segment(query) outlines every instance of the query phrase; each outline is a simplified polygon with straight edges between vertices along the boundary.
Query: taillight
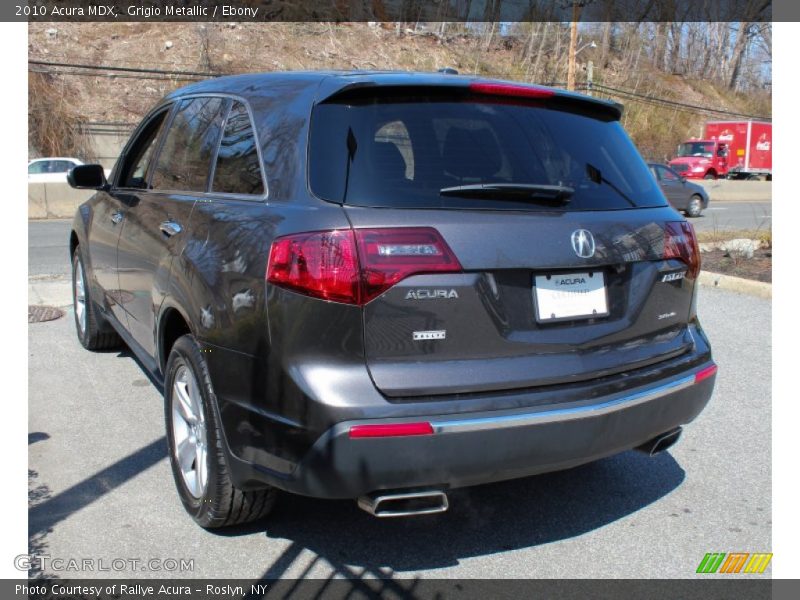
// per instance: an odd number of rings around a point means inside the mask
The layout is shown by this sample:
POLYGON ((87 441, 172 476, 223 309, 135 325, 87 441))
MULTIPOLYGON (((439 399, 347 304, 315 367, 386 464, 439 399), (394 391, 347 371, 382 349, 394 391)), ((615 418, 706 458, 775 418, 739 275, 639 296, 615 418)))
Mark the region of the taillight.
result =
POLYGON ((361 267, 362 291, 362 302, 367 303, 403 279, 415 274, 445 272, 458 272, 462 270, 460 263, 437 230, 432 228, 398 228, 394 229, 355 229, 361 267))
POLYGON ((676 258, 684 262, 687 266, 687 277, 693 279, 699 274, 701 265, 699 248, 695 234, 692 225, 684 220, 679 222, 667 222, 665 227, 664 238, 664 259, 676 258))
POLYGON ((432 228, 381 228, 302 233, 278 238, 272 244, 266 279, 273 284, 318 298, 351 304, 365 304, 405 278, 415 274, 442 272, 458 272, 462 270, 459 262, 438 231, 432 228))
POLYGON ((499 96, 530 98, 537 98, 541 99, 553 97, 555 93, 552 89, 523 85, 507 84, 483 82, 472 82, 469 86, 470 91, 474 93, 499 96))
POLYGON ((300 233, 279 238, 274 241, 271 248, 267 273, 267 279, 270 283, 308 295, 328 300, 353 304, 358 304, 360 300, 360 285, 357 253, 352 230, 336 230, 323 232, 300 233))

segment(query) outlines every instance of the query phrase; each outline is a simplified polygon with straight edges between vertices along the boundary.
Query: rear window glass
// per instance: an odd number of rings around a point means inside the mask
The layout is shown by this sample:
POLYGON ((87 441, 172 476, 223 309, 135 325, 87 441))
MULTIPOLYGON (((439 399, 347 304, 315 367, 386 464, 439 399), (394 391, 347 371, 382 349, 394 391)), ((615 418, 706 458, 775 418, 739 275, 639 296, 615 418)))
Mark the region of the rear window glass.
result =
POLYGON ((264 193, 264 187, 254 132, 246 107, 242 103, 234 101, 227 119, 224 132, 219 149, 212 188, 213 192, 253 195, 260 195, 264 193))
POLYGON ((603 210, 667 205, 640 155, 618 121, 601 119, 576 112, 520 103, 463 100, 437 97, 423 98, 417 96, 412 99, 401 98, 337 101, 317 105, 312 115, 309 160, 309 179, 312 192, 326 200, 358 206, 425 208, 472 208, 530 210, 603 210), (502 197, 442 195, 440 189, 479 184, 510 184, 564 186, 575 190, 568 204, 532 203, 502 197))
POLYGON ((186 100, 181 103, 168 131, 156 165, 152 184, 155 189, 175 191, 206 191, 211 161, 220 133, 223 117, 224 99, 217 97, 205 97, 186 100))

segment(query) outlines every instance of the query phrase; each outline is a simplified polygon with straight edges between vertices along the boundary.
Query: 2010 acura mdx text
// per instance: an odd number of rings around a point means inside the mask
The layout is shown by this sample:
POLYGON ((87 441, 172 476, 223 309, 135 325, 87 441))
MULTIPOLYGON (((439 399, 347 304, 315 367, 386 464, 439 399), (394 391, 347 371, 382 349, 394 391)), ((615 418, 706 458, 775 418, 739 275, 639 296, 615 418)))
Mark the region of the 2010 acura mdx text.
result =
POLYGON ((75 319, 80 342, 90 350, 126 343, 164 390, 166 429, 173 475, 185 508, 203 528, 257 520, 271 509, 278 489, 314 497, 358 499, 358 506, 379 517, 446 511, 449 489, 568 468, 636 447, 652 454, 668 448, 708 403, 717 371, 695 309, 700 258, 693 229, 669 204, 620 123, 620 105, 559 90, 445 74, 311 72, 233 76, 201 82, 172 92, 144 119, 124 149, 107 182, 100 165, 76 166, 68 176, 73 187, 98 190, 77 212, 71 234, 75 319))

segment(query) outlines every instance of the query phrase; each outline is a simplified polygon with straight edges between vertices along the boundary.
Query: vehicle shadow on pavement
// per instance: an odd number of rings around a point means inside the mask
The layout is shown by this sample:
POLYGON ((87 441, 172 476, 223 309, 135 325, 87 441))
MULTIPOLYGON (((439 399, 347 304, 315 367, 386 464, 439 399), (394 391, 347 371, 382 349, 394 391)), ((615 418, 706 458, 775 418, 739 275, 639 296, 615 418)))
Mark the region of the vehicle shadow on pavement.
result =
POLYGON ((53 496, 48 495, 45 500, 29 507, 28 515, 29 537, 49 531, 57 524, 71 515, 106 495, 153 465, 167 457, 167 449, 166 438, 162 437, 132 453, 67 489, 53 496))
MULTIPOLYGON (((266 538, 290 540, 292 544, 280 558, 266 568, 262 576, 266 579, 281 577, 293 563, 292 548, 296 557, 306 548, 330 564, 340 577, 391 577, 392 572, 423 570, 453 566, 461 559, 536 546, 583 535, 636 512, 670 493, 684 481, 685 472, 668 452, 652 458, 635 451, 622 454, 569 470, 500 483, 456 490, 449 493, 450 510, 441 515, 394 519, 377 519, 358 509, 354 501, 326 501, 283 494, 270 517, 260 523, 214 532, 224 536, 244 535, 266 530, 266 538)), ((536 566, 532 564, 528 577, 536 577, 536 566)))

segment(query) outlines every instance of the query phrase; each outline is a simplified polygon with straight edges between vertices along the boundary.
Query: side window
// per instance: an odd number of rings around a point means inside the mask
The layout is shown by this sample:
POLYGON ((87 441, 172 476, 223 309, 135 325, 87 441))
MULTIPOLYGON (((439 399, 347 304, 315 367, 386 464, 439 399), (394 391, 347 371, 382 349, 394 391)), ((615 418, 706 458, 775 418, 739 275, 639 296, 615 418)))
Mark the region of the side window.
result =
POLYGON ((678 181, 678 177, 670 170, 662 167, 660 170, 662 180, 672 182, 678 181))
POLYGON ((264 188, 260 163, 256 146, 256 142, 252 124, 245 106, 241 102, 234 101, 229 112, 219 149, 212 188, 213 192, 253 195, 260 195, 264 193, 264 188))
POLYGON ((153 188, 159 190, 194 191, 206 191, 211 160, 221 131, 225 100, 217 97, 185 99, 180 105, 170 125, 157 160, 152 182, 153 188))
POLYGON ((146 173, 160 130, 169 111, 167 107, 150 120, 130 148, 121 169, 118 186, 124 188, 131 188, 144 189, 146 185, 146 173))

